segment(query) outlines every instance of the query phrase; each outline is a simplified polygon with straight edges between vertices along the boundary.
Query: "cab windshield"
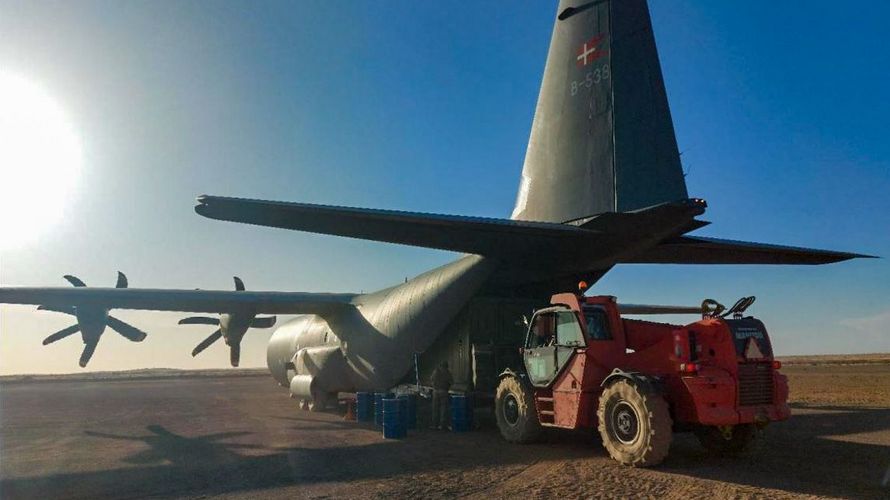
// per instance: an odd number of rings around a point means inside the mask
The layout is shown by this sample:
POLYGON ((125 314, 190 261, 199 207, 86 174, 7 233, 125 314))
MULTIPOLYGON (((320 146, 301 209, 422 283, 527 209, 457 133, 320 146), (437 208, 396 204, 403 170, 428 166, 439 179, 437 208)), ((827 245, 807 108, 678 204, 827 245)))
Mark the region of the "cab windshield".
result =
POLYGON ((585 345, 583 334, 577 317, 575 313, 571 311, 560 311, 557 315, 557 325, 556 329, 557 337, 557 345, 568 347, 577 347, 585 345))
POLYGON ((584 346, 585 342, 581 325, 575 312, 566 310, 539 314, 534 317, 527 343, 527 348, 535 348, 555 346, 570 347, 584 346))

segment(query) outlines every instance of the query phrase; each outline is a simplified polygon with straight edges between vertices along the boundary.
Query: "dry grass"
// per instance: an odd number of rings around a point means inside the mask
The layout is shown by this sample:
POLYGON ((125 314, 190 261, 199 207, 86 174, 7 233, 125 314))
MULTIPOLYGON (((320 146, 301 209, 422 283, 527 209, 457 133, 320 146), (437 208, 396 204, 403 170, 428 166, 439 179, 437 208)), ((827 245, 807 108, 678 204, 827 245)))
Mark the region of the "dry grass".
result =
POLYGON ((869 364, 815 364, 785 365, 781 371, 789 377, 790 399, 793 404, 816 405, 828 405, 856 407, 890 407, 890 363, 873 363, 869 364))
POLYGON ((890 364, 890 353, 873 353, 871 354, 855 354, 839 355, 835 354, 819 355, 807 355, 785 356, 778 357, 784 365, 823 365, 882 364, 890 364))

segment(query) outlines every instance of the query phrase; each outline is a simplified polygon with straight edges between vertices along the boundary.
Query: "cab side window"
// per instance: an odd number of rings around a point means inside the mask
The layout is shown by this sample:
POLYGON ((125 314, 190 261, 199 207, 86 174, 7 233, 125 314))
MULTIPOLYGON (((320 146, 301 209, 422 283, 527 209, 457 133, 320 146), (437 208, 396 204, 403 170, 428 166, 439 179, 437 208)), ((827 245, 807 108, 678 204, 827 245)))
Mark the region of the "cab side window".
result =
POLYGON ((531 348, 546 347, 554 344, 555 334, 555 314, 552 313, 538 314, 534 317, 526 347, 531 348))
POLYGON ((577 347, 585 345, 584 337, 576 314, 571 311, 562 311, 557 314, 557 324, 556 328, 557 344, 561 346, 577 347))
POLYGON ((587 330, 591 340, 611 340, 612 336, 609 328, 608 317, 603 309, 595 307, 585 307, 584 312, 587 330))

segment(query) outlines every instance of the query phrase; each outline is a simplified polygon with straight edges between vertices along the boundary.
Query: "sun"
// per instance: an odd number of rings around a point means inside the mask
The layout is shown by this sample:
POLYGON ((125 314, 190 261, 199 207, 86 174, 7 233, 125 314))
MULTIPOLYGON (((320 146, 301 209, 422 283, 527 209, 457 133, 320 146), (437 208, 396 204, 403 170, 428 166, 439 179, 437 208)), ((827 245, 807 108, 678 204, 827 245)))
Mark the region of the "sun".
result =
POLYGON ((0 71, 0 249, 21 248, 33 243, 44 233, 64 217, 64 211, 74 190, 82 159, 81 145, 72 125, 59 105, 37 85, 19 76, 0 71))

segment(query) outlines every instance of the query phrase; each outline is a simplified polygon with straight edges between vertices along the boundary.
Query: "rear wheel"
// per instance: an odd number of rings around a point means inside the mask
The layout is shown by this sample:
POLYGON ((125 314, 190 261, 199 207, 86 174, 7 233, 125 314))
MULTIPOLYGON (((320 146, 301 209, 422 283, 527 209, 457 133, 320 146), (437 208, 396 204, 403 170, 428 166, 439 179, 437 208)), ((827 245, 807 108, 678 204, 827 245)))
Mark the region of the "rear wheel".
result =
POLYGON ((700 426, 695 429, 695 433, 703 447, 714 454, 731 456, 740 454, 750 450, 757 437, 758 433, 757 427, 753 424, 742 424, 739 425, 721 428, 716 426, 700 426))
POLYGON ((642 388, 626 380, 619 380, 606 388, 600 397, 597 415, 599 423, 599 430, 604 446, 612 458, 623 464, 638 467, 646 467, 657 465, 667 456, 672 438, 672 423, 667 403, 662 396, 642 388))
POLYGON ((498 427, 502 435, 507 441, 517 443, 527 443, 532 442, 540 436, 541 430, 534 403, 534 394, 530 387, 520 381, 517 377, 507 376, 501 380, 496 391, 495 410, 498 427))

